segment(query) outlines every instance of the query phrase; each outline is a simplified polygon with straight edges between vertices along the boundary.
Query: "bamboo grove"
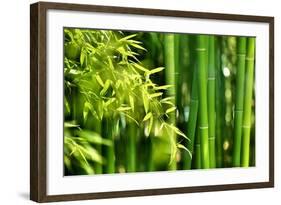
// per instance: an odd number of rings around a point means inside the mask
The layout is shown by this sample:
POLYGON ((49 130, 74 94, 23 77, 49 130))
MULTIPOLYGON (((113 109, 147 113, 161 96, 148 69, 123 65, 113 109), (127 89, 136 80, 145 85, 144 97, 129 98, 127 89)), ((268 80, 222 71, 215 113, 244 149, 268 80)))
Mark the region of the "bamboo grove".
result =
POLYGON ((102 174, 156 171, 200 169, 255 166, 255 77, 255 38, 251 37, 219 36, 212 35, 114 31, 64 28, 64 165, 65 175, 102 174))

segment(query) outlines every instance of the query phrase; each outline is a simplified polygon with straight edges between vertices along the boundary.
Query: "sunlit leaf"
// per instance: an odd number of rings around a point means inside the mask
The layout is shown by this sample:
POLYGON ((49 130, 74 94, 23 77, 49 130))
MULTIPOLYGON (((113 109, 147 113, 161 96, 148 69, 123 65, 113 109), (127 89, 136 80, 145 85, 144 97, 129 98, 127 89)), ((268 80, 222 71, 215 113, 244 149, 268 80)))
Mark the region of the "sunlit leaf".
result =
POLYGON ((127 111, 133 109, 130 107, 121 107, 117 108, 117 111, 127 111))
POLYGON ((96 77, 97 82, 103 87, 104 87, 104 84, 100 76, 97 74, 96 77))
POLYGON ((176 127, 175 126, 171 124, 172 125, 167 124, 168 126, 169 127, 177 134, 181 136, 190 141, 190 139, 181 131, 176 127))
POLYGON ((129 102, 133 112, 134 112, 134 99, 130 94, 129 96, 129 102))
POLYGON ((169 88, 174 87, 173 85, 165 85, 161 86, 155 87, 156 90, 165 90, 169 88))
POLYGON ((108 90, 111 84, 111 81, 110 80, 106 80, 105 84, 104 84, 103 88, 100 93, 101 96, 104 96, 108 90))
POLYGON ((167 109, 165 113, 167 114, 176 110, 176 107, 172 107, 168 109, 167 109))
POLYGON ((149 70, 140 65, 136 63, 132 64, 134 65, 134 67, 138 69, 147 73, 148 71, 149 73, 149 70))
POLYGON ((167 97, 162 99, 159 101, 162 102, 168 101, 174 99, 174 97, 167 97))
POLYGON ((186 151, 189 155, 192 160, 192 154, 186 147, 181 144, 180 145, 178 142, 177 147, 186 151))
POLYGON ((138 44, 134 43, 131 43, 130 45, 136 48, 146 51, 146 49, 138 44))
POLYGON ((69 128, 76 128, 74 127, 78 128, 80 126, 76 124, 74 124, 71 122, 64 122, 64 127, 69 128))
POLYGON ((152 129, 153 123, 153 116, 151 116, 149 122, 148 133, 149 135, 152 129))
POLYGON ((111 104, 116 101, 116 98, 110 98, 109 100, 105 102, 105 106, 109 106, 111 104))
POLYGON ((149 109, 149 101, 144 92, 142 92, 143 104, 144 104, 145 112, 147 113, 149 109))
POLYGON ((134 34, 127 36, 120 39, 120 41, 125 41, 134 37, 138 35, 137 34, 134 34))
POLYGON ((159 67, 148 71, 147 73, 149 74, 153 74, 159 72, 160 72, 166 68, 163 67, 159 67))
POLYGON ((158 97, 163 95, 163 93, 161 92, 157 92, 159 93, 155 93, 148 95, 152 98, 158 97))
POLYGON ((84 104, 83 112, 83 116, 84 122, 86 121, 88 116, 89 110, 92 110, 92 105, 88 102, 86 101, 84 104))
POLYGON ((68 101, 66 97, 64 97, 64 101, 65 109, 67 113, 70 113, 70 107, 68 101))
POLYGON ((152 113, 150 112, 148 113, 147 113, 143 119, 143 121, 145 121, 151 118, 152 117, 152 113))

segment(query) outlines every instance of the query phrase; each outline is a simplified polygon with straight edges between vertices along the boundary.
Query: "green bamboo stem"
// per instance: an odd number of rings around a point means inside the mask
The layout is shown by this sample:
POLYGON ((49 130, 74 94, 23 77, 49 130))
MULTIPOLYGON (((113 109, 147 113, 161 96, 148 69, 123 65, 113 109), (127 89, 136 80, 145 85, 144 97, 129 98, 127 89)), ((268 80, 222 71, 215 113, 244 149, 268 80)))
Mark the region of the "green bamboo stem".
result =
POLYGON ((110 146, 104 146, 105 155, 106 161, 104 172, 108 174, 113 173, 115 173, 115 157, 114 144, 114 140, 116 133, 116 121, 110 118, 105 118, 104 121, 104 138, 108 139, 112 141, 112 145, 110 146))
POLYGON ((202 168, 206 169, 210 167, 209 158, 209 153, 208 132, 208 119, 207 98, 207 77, 206 73, 207 69, 206 61, 207 59, 206 54, 207 46, 206 44, 207 36, 203 35, 198 35, 197 38, 197 46, 196 50, 197 54, 198 74, 198 85, 199 107, 199 132, 201 144, 201 154, 202 168))
POLYGON ((215 122, 216 130, 216 136, 215 140, 216 148, 216 167, 221 168, 223 165, 223 138, 222 140, 223 122, 224 117, 223 110, 223 106, 224 100, 223 102, 224 91, 223 80, 224 80, 221 68, 221 45, 220 43, 221 37, 216 37, 215 40, 216 60, 215 62, 216 66, 215 65, 216 71, 216 124, 215 122))
POLYGON ((247 45, 246 64, 245 85, 245 91, 243 119, 243 128, 242 147, 242 151, 241 166, 246 167, 250 166, 249 165, 250 145, 250 141, 251 119, 251 113, 252 109, 251 107, 252 103, 252 99, 254 79, 255 56, 255 38, 252 37, 247 39, 247 45))
MULTIPOLYGON (((176 80, 175 82, 176 74, 176 65, 175 61, 176 57, 175 48, 175 38, 174 34, 165 34, 164 37, 164 50, 165 68, 165 72, 166 84, 173 85, 175 86, 173 87, 168 90, 168 95, 170 96, 174 96, 176 99, 176 80)), ((177 164, 176 160, 173 160, 169 165, 168 169, 171 170, 176 170, 177 168, 177 164)), ((174 112, 169 115, 169 121, 174 124, 176 123, 176 119, 175 112, 174 112)), ((174 98, 173 102, 176 106, 176 101, 174 98)), ((176 138, 175 134, 174 133, 172 137, 176 138)))
POLYGON ((198 90, 197 73, 197 69, 193 74, 192 87, 190 105, 190 109, 188 122, 187 126, 187 136, 188 136, 190 141, 187 141, 187 148, 190 152, 192 155, 192 156, 186 153, 186 160, 185 160, 183 168, 186 169, 191 169, 192 161, 192 157, 194 152, 194 144, 196 129, 197 120, 198 108, 198 90))
MULTIPOLYGON (((99 121, 95 121, 94 128, 95 126, 95 130, 93 130, 101 135, 102 133, 102 123, 99 121)), ((94 166, 95 174, 102 174, 103 171, 102 164, 98 163, 95 163, 94 166)), ((101 144, 97 144, 96 146, 95 144, 95 150, 96 148, 97 152, 101 154, 102 152, 102 146, 101 144)))
POLYGON ((216 159, 215 140, 215 131, 216 133, 215 126, 216 115, 215 106, 216 95, 215 88, 216 79, 215 60, 215 37, 210 35, 209 40, 209 53, 208 58, 209 56, 208 67, 208 111, 209 135, 209 144, 210 164, 210 168, 215 168, 216 166, 216 159))
POLYGON ((246 46, 246 37, 239 37, 238 39, 238 43, 237 48, 238 46, 237 59, 237 67, 236 88, 236 99, 235 103, 234 124, 234 135, 233 154, 233 166, 236 167, 240 167, 241 151, 241 140, 242 134, 243 114, 243 110, 244 90, 245 68, 246 46))
POLYGON ((129 123, 131 124, 128 124, 126 132, 127 132, 126 141, 126 154, 127 172, 135 172, 136 170, 136 144, 137 132, 137 128, 133 123, 129 123))
POLYGON ((147 165, 147 171, 154 171, 155 169, 153 159, 154 154, 153 153, 153 142, 151 138, 152 137, 150 137, 146 139, 148 148, 147 159, 148 164, 147 165))
POLYGON ((199 133, 199 129, 197 125, 197 129, 195 137, 195 151, 194 166, 195 169, 200 169, 202 168, 201 149, 201 145, 199 133))

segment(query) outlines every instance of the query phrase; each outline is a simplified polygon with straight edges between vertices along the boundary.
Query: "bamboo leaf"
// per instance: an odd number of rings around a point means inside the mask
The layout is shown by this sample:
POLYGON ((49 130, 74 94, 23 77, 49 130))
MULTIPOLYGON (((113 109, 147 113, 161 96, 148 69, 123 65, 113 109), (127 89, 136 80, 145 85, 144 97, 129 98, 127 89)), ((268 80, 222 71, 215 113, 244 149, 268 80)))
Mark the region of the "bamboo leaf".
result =
POLYGON ((134 67, 138 69, 147 73, 148 71, 149 73, 149 70, 140 65, 136 63, 132 64, 134 65, 134 67))
POLYGON ((92 131, 86 130, 79 130, 74 132, 78 137, 73 138, 77 141, 91 143, 96 144, 100 144, 108 146, 112 146, 112 141, 101 137, 100 134, 97 133, 92 131))
POLYGON ((166 90, 172 87, 174 87, 174 85, 165 85, 161 86, 155 87, 156 90, 166 90))
POLYGON ((65 109, 67 113, 70 113, 70 107, 68 101, 66 97, 64 97, 64 101, 65 109))
POLYGON ((145 94, 144 90, 142 93, 144 108, 145 108, 145 112, 147 113, 149 109, 149 101, 145 94))
POLYGON ((167 114, 176 110, 176 107, 172 107, 168 109, 167 109, 165 113, 167 114))
POLYGON ((89 164, 83 152, 82 152, 80 148, 78 149, 77 150, 87 165, 89 165, 89 164))
POLYGON ((192 154, 186 147, 181 144, 180 145, 178 142, 177 147, 186 151, 189 155, 192 160, 192 154))
POLYGON ((139 125, 138 121, 131 116, 125 113, 121 113, 123 114, 134 122, 139 126, 139 125))
POLYGON ((133 109, 130 107, 121 107, 117 108, 117 111, 127 111, 133 109))
POLYGON ((158 97, 163 95, 163 93, 161 92, 157 92, 159 93, 150 94, 149 96, 152 98, 158 97))
POLYGON ((161 103, 167 101, 174 99, 174 97, 167 97, 160 100, 161 103))
POLYGON ((111 84, 111 81, 110 80, 106 80, 105 84, 104 84, 103 88, 100 93, 101 96, 104 96, 109 88, 111 84))
POLYGON ((130 94, 129 96, 129 102, 133 112, 134 112, 134 99, 130 94))
POLYGON ((104 102, 105 101, 101 100, 97 102, 97 107, 98 105, 97 109, 98 113, 97 113, 100 120, 102 120, 104 112, 103 114, 104 109, 103 111, 104 107, 104 102))
POLYGON ((147 51, 147 50, 138 44, 134 43, 129 44, 134 47, 142 50, 147 51))
POLYGON ((82 67, 84 63, 86 57, 84 49, 82 48, 80 56, 80 63, 82 67))
POLYGON ((166 68, 163 67, 159 67, 148 71, 147 74, 150 74, 148 75, 153 74, 159 72, 160 72, 166 68))
POLYGON ((64 122, 64 127, 69 128, 76 128, 74 127, 78 128, 80 126, 76 124, 74 124, 71 122, 64 122))
POLYGON ((168 126, 169 127, 177 134, 183 137, 189 141, 189 138, 181 131, 176 127, 174 125, 170 124, 171 125, 167 124, 168 126))
POLYGON ((177 150, 176 139, 173 135, 169 133, 171 131, 167 129, 167 128, 166 126, 167 131, 169 134, 168 133, 170 144, 170 158, 169 165, 173 164, 172 163, 176 158, 177 150))
POLYGON ((100 76, 97 74, 96 77, 97 82, 103 87, 104 87, 104 84, 100 76))
POLYGON ((146 114, 143 120, 144 121, 145 121, 151 118, 152 117, 152 113, 150 112, 146 114))
POLYGON ((127 36, 120 39, 119 41, 125 41, 129 39, 134 38, 136 35, 137 37, 137 34, 134 34, 127 36))
POLYGON ((86 101, 84 104, 83 111, 83 117, 84 121, 86 121, 88 116, 89 110, 92 110, 93 109, 91 104, 90 103, 86 101))
POLYGON ((174 106, 173 102, 169 101, 165 101, 161 103, 166 104, 174 106))
POLYGON ((109 67, 110 69, 114 70, 114 67, 112 61, 110 57, 108 57, 109 67))
POLYGON ((110 98, 109 100, 105 102, 105 106, 107 107, 108 106, 112 103, 116 101, 116 98, 110 98))

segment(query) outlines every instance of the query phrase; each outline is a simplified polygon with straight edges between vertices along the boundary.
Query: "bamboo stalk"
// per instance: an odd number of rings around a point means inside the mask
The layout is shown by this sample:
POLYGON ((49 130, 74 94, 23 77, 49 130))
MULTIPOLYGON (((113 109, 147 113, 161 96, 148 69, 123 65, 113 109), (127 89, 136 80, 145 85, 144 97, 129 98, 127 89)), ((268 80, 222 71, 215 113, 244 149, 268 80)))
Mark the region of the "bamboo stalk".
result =
POLYGON ((114 140, 116 132, 116 121, 110 118, 105 118, 104 121, 104 138, 108 139, 112 141, 112 145, 110 146, 104 146, 105 155, 106 161, 106 165, 104 171, 104 172, 108 174, 111 173, 115 173, 115 155, 114 144, 114 140))
POLYGON ((153 150, 153 142, 151 138, 152 137, 150 137, 146 139, 146 143, 148 148, 147 151, 148 149, 147 158, 147 171, 154 171, 155 167, 154 169, 153 154, 154 156, 153 152, 154 148, 153 150))
MULTIPOLYGON (((171 88, 168 91, 168 95, 176 98, 176 80, 175 82, 176 67, 175 58, 176 60, 175 45, 175 38, 174 34, 165 34, 164 37, 164 50, 165 68, 165 72, 166 84, 173 85, 175 86, 171 88)), ((176 160, 173 160, 169 165, 168 169, 171 170, 176 170, 177 168, 177 164, 176 160)), ((169 121, 174 124, 176 123, 176 119, 175 112, 171 112, 169 116, 169 121)), ((173 102, 176 106, 176 101, 174 98, 173 102)), ((176 138, 175 134, 174 133, 172 137, 176 138)))
POLYGON ((197 54, 198 74, 198 85, 199 107, 199 132, 201 144, 201 156, 202 168, 206 169, 210 167, 209 160, 209 153, 208 132, 208 119, 207 98, 207 77, 206 73, 207 69, 206 61, 207 59, 206 54, 207 46, 206 44, 207 36, 203 35, 198 35, 197 38, 197 46, 196 50, 197 54))
POLYGON ((137 131, 136 127, 133 123, 129 123, 131 124, 128 124, 126 132, 127 132, 126 141, 127 141, 126 146, 127 147, 126 152, 126 158, 127 168, 127 172, 135 172, 136 170, 136 139, 137 131))
POLYGON ((199 133, 199 129, 197 125, 197 128, 195 136, 195 151, 194 164, 194 168, 196 169, 200 169, 202 168, 201 151, 201 145, 199 133))
POLYGON ((223 102, 224 95, 223 76, 221 68, 221 45, 220 43, 221 37, 216 37, 215 40, 216 59, 215 64, 216 62, 216 117, 216 124, 215 122, 216 130, 216 136, 215 140, 216 148, 216 167, 221 168, 223 165, 223 142, 222 144, 223 138, 222 140, 223 121, 224 117, 223 112, 223 106, 224 100, 223 102))
POLYGON ((235 104, 234 123, 234 135, 233 156, 233 165, 234 167, 238 167, 240 166, 241 152, 241 138, 242 134, 243 114, 243 110, 244 90, 245 68, 246 46, 246 37, 239 37, 238 39, 237 66, 236 88, 236 100, 235 104))
POLYGON ((215 122, 216 118, 215 105, 216 92, 215 91, 216 80, 215 61, 215 37, 210 35, 209 40, 209 53, 208 58, 209 56, 208 67, 208 111, 209 135, 209 143, 210 163, 210 168, 215 168, 216 166, 216 161, 215 140, 215 122))
MULTIPOLYGON (((191 94, 190 109, 188 123, 187 132, 187 136, 188 136, 190 141, 187 141, 187 148, 192 154, 193 156, 194 150, 194 144, 196 129, 197 120, 198 108, 198 89, 197 74, 197 70, 193 72, 192 89, 191 94)), ((191 169, 192 161, 192 156, 191 156, 188 154, 186 154, 186 160, 184 164, 184 169, 191 169)))
POLYGON ((245 167, 249 167, 250 143, 251 119, 251 113, 252 109, 251 107, 252 103, 253 85, 254 78, 255 56, 255 38, 252 37, 247 39, 247 45, 246 64, 245 85, 245 95, 244 102, 243 123, 243 128, 242 147, 242 151, 241 166, 245 167))
MULTIPOLYGON (((94 128, 95 126, 95 130, 93 130, 101 135, 102 135, 102 123, 99 121, 95 121, 94 128)), ((94 166, 95 174, 102 174, 103 170, 102 168, 102 164, 98 163, 95 163, 94 166)), ((96 145, 95 146, 95 147, 97 151, 97 152, 101 154, 102 152, 102 145, 98 144, 96 145)))

